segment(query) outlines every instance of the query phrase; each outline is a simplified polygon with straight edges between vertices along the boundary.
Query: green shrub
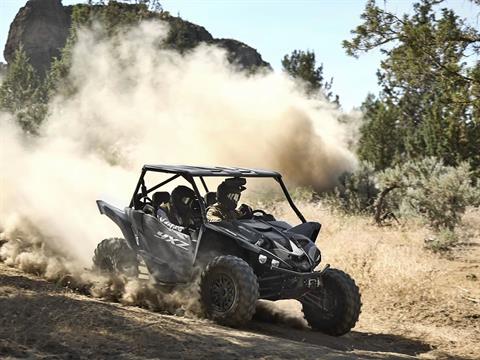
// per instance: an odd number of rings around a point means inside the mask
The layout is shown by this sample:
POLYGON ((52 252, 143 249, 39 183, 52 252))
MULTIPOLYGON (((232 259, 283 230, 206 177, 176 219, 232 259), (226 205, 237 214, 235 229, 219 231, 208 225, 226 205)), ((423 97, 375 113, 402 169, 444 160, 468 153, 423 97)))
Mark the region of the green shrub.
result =
POLYGON ((327 193, 324 197, 325 201, 330 205, 339 210, 346 213, 371 213, 373 210, 373 205, 378 192, 376 185, 375 172, 373 165, 367 162, 361 162, 356 170, 350 173, 344 173, 338 180, 338 184, 331 193, 327 193))
POLYGON ((455 246, 457 246, 460 241, 460 237, 455 231, 447 229, 441 229, 431 238, 425 240, 425 248, 434 252, 439 253, 451 251, 455 246))
POLYGON ((409 211, 421 216, 427 221, 430 226, 437 230, 446 229, 453 230, 459 222, 467 206, 478 206, 480 202, 480 188, 473 180, 473 172, 468 163, 464 162, 455 167, 445 165, 440 161, 434 158, 426 158, 420 161, 410 161, 385 170, 378 175, 380 194, 376 204, 376 218, 377 223, 382 213, 390 211, 400 213, 409 211))

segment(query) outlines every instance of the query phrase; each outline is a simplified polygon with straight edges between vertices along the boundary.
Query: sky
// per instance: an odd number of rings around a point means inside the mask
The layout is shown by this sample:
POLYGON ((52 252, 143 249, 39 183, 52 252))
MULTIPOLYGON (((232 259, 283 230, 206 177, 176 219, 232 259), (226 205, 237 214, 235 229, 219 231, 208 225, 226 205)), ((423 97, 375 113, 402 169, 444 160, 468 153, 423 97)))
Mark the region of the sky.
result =
MULTIPOLYGON (((358 59, 347 56, 341 45, 342 41, 351 38, 350 31, 361 23, 360 16, 367 0, 160 0, 164 10, 168 11, 173 15, 179 15, 184 19, 204 27, 216 38, 233 38, 243 42, 257 49, 265 61, 269 62, 276 71, 280 71, 282 57, 296 49, 315 51, 318 64, 323 63, 325 78, 333 77, 333 91, 340 96, 340 102, 345 111, 360 106, 368 93, 378 93, 378 87, 376 73, 382 57, 378 51, 365 54, 358 59)), ((7 37, 9 26, 18 10, 27 1, 17 0, 0 0, 0 45, 3 49, 7 37)), ((472 19, 471 24, 480 26, 479 9, 467 0, 446 0, 446 6, 454 8, 459 15, 472 19)), ((400 14, 411 11, 414 1, 406 0, 376 1, 388 10, 400 14)), ((63 5, 85 2, 85 0, 62 0, 63 5)), ((1 55, 0 61, 6 62, 1 55)))

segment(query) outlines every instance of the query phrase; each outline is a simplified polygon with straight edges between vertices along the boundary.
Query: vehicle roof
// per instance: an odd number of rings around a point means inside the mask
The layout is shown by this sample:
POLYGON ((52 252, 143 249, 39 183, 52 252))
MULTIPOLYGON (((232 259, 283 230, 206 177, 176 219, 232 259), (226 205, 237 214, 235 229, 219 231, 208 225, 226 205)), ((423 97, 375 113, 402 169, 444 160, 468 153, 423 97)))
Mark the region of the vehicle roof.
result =
POLYGON ((245 168, 235 167, 226 167, 216 166, 212 167, 206 166, 173 165, 143 165, 143 170, 150 171, 168 173, 186 175, 197 176, 236 177, 278 177, 282 176, 278 172, 265 170, 245 168))

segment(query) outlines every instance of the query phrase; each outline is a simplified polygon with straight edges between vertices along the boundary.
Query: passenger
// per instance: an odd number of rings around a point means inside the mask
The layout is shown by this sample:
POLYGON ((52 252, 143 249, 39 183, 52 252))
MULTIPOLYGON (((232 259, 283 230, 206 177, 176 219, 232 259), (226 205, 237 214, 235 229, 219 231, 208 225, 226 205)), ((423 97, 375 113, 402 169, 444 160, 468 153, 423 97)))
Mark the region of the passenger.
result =
POLYGON ((160 222, 165 226, 170 229, 176 231, 189 235, 189 228, 173 224, 162 207, 159 207, 157 211, 157 217, 160 222))
POLYGON ((185 186, 180 185, 176 187, 173 191, 169 202, 165 204, 160 206, 157 212, 157 217, 160 218, 159 211, 163 212, 172 223, 182 227, 187 227, 195 225, 194 216, 192 208, 192 205, 195 200, 195 194, 193 190, 185 186))
POLYGON ((247 205, 243 204, 237 209, 237 205, 241 195, 241 192, 245 190, 246 179, 242 178, 231 178, 223 181, 217 188, 217 202, 208 208, 207 213, 207 220, 210 222, 219 222, 225 220, 246 219, 252 217, 253 209, 247 205))

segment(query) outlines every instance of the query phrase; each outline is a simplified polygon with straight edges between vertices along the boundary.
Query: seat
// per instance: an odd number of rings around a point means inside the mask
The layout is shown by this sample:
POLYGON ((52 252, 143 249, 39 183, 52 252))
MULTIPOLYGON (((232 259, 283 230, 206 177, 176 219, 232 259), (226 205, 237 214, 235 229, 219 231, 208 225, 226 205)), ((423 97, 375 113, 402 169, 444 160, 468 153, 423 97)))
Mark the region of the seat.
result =
POLYGON ((210 206, 211 206, 217 202, 217 196, 216 192, 207 192, 204 196, 205 203, 207 208, 210 206))

